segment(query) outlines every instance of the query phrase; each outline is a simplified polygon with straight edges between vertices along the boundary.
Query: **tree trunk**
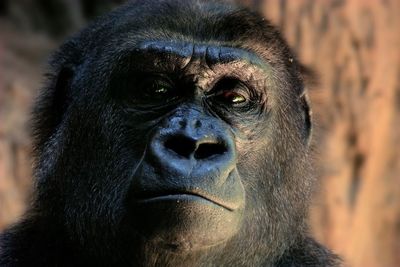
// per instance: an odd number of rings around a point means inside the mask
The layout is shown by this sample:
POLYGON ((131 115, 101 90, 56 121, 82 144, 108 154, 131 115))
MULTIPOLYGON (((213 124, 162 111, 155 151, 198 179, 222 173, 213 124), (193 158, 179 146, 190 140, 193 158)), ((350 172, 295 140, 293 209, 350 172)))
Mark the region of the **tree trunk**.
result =
POLYGON ((313 68, 320 76, 320 84, 310 91, 314 117, 316 124, 316 165, 321 183, 320 193, 316 197, 310 218, 315 233, 321 242, 327 245, 342 256, 350 267, 391 267, 400 266, 400 15, 400 2, 395 0, 391 1, 316 1, 298 0, 296 1, 264 1, 261 8, 270 19, 279 26, 301 60, 313 68))

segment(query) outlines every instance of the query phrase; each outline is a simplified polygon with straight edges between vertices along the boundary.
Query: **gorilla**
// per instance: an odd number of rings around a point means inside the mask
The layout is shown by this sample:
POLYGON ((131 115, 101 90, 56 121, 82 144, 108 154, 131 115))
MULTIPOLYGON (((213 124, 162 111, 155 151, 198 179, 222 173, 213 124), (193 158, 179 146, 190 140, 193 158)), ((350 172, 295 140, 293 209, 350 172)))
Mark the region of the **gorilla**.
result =
POLYGON ((33 112, 33 126, 35 165, 35 189, 29 209, 20 221, 2 234, 0 240, 0 266, 144 266, 339 266, 340 259, 309 236, 306 220, 308 205, 314 182, 310 170, 309 150, 311 123, 305 88, 306 73, 278 31, 259 14, 229 1, 203 0, 147 0, 129 2, 99 19, 65 42, 52 58, 47 82, 40 95, 33 112))

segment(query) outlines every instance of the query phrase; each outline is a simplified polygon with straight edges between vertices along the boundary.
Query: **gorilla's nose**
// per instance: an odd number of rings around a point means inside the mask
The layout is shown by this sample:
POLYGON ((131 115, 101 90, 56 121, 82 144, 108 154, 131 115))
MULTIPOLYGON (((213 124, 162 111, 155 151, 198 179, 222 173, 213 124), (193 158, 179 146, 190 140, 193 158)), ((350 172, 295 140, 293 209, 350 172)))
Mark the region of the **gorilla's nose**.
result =
POLYGON ((178 124, 172 123, 158 132, 151 141, 149 154, 149 158, 165 172, 171 174, 171 177, 190 177, 195 180, 210 179, 218 183, 223 182, 228 176, 231 171, 235 168, 237 159, 234 139, 229 131, 217 125, 212 125, 206 122, 201 123, 192 123, 178 124))
POLYGON ((205 135, 199 138, 192 137, 182 134, 169 136, 165 141, 163 146, 169 150, 169 152, 175 153, 175 154, 188 159, 203 160, 210 160, 215 159, 224 154, 229 152, 227 145, 223 140, 218 140, 214 137, 212 137, 205 135))
POLYGON ((211 120, 204 120, 196 119, 191 121, 178 118, 173 118, 155 132, 151 139, 143 162, 134 177, 133 187, 135 198, 143 202, 167 203, 172 200, 173 207, 180 202, 178 206, 193 207, 197 203, 202 211, 204 204, 211 202, 230 211, 236 210, 244 205, 244 189, 236 168, 237 158, 236 147, 233 134, 228 127, 215 123, 211 120))

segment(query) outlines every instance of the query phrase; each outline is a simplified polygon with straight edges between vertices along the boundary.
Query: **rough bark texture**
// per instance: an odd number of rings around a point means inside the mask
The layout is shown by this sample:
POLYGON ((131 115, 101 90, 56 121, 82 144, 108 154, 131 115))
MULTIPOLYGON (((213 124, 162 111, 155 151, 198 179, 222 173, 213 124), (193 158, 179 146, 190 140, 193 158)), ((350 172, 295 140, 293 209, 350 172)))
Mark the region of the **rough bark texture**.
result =
POLYGON ((311 218, 313 229, 318 238, 341 255, 349 266, 359 267, 378 266, 400 266, 400 28, 400 1, 266 1, 260 5, 268 18, 278 24, 302 61, 313 68, 320 76, 320 85, 310 91, 310 95, 317 127, 316 132, 316 166, 322 183, 320 193, 316 196, 311 218))
MULTIPOLYGON (((252 5, 257 5, 282 31, 303 62, 314 69, 319 77, 319 84, 309 90, 316 127, 314 131, 315 157, 316 172, 321 182, 320 189, 316 195, 310 218, 312 229, 319 240, 341 255, 350 267, 391 267, 400 266, 400 15, 400 1, 345 0, 319 1, 300 0, 292 1, 265 0, 261 1, 246 1, 252 5)), ((27 119, 32 101, 40 85, 41 75, 47 55, 55 47, 54 42, 42 34, 32 33, 32 29, 9 23, 10 19, 0 18, 0 230, 13 221, 23 212, 31 182, 31 162, 27 119)), ((14 23, 22 15, 17 6, 13 8, 10 1, 7 8, 0 6, 0 16, 11 12, 14 23)))

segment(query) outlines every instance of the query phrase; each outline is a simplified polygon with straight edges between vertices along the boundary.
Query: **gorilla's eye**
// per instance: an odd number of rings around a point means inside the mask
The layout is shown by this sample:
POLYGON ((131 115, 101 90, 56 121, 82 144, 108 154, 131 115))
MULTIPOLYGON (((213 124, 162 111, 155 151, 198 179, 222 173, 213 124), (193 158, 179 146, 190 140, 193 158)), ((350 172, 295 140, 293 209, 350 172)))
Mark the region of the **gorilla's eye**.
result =
POLYGON ((169 81, 157 78, 150 78, 145 80, 141 83, 141 87, 145 95, 146 94, 152 97, 163 97, 167 96, 172 93, 173 89, 173 88, 169 81))
POLYGON ((227 104, 236 105, 242 104, 247 102, 247 101, 246 97, 239 93, 231 91, 224 91, 216 95, 216 99, 220 102, 223 102, 227 104))
POLYGON ((249 90, 241 81, 233 78, 225 78, 217 82, 212 91, 213 100, 221 104, 236 107, 243 107, 247 105, 250 99, 250 95, 249 90))
POLYGON ((169 88, 162 86, 163 85, 159 86, 158 84, 155 84, 157 85, 152 88, 152 92, 155 94, 164 94, 168 93, 169 88))
POLYGON ((166 103, 173 100, 178 96, 176 87, 168 78, 156 76, 150 76, 140 79, 138 86, 139 88, 137 98, 138 101, 144 101, 148 104, 159 104, 166 103))

